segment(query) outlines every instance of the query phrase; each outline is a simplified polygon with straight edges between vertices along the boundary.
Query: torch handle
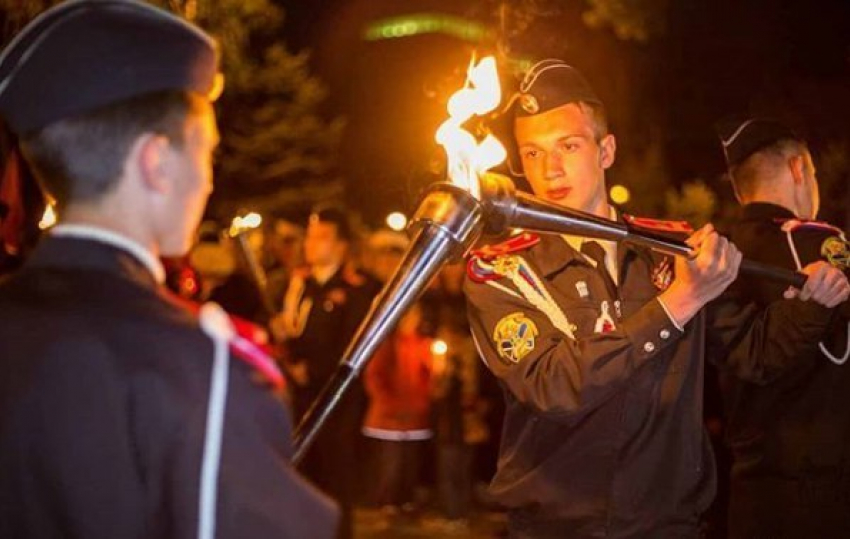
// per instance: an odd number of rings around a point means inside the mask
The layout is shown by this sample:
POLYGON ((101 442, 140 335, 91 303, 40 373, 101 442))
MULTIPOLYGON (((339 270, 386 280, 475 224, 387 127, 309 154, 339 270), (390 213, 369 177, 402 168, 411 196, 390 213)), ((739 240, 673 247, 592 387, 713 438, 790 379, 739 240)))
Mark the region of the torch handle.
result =
POLYGON ((357 377, 357 372, 346 363, 341 363, 330 380, 310 407, 296 430, 294 438, 294 452, 291 460, 296 466, 301 462, 324 424, 335 409, 351 384, 357 377))
MULTIPOLYGON (((743 259, 740 266, 740 273, 793 286, 797 288, 802 288, 808 278, 805 274, 777 266, 762 263, 747 259, 743 259)), ((690 257, 690 248, 684 241, 630 232, 624 241, 632 244, 637 245, 675 256, 690 257)))
POLYGON ((740 266, 740 272, 753 277, 758 277, 774 281, 793 286, 801 290, 805 284, 808 276, 800 272, 791 270, 776 266, 756 262, 749 259, 743 259, 740 266))

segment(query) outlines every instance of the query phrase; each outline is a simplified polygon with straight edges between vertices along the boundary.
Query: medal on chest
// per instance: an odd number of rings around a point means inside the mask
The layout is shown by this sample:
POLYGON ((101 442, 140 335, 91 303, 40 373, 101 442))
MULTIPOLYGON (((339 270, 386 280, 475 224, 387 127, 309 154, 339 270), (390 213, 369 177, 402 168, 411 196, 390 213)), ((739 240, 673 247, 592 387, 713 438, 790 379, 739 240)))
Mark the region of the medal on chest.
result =
POLYGON ((594 329, 594 333, 607 333, 616 329, 615 321, 610 311, 610 303, 606 300, 601 303, 600 308, 600 314, 595 323, 594 329))

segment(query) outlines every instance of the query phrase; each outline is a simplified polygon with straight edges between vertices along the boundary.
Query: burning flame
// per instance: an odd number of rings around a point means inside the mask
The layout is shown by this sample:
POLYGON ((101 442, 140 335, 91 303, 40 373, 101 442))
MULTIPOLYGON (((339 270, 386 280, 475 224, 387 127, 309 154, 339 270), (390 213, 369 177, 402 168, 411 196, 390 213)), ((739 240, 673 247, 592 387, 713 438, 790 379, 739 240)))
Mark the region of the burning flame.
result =
POLYGON ((38 225, 40 230, 45 230, 55 225, 57 221, 57 216, 53 204, 48 203, 46 206, 41 219, 38 225))
POLYGON ((243 216, 236 216, 232 221, 228 233, 231 237, 235 237, 241 233, 250 230, 258 228, 262 223, 262 216, 254 212, 251 212, 243 216))
POLYGON ((483 116, 495 109, 501 101, 501 93, 495 59, 491 56, 483 58, 479 63, 470 62, 465 86, 453 94, 447 104, 449 118, 438 128, 435 139, 446 151, 448 162, 448 176, 453 183, 467 190, 478 199, 480 192, 478 176, 506 159, 506 150, 497 138, 489 134, 479 143, 473 135, 461 126, 473 116, 483 116))

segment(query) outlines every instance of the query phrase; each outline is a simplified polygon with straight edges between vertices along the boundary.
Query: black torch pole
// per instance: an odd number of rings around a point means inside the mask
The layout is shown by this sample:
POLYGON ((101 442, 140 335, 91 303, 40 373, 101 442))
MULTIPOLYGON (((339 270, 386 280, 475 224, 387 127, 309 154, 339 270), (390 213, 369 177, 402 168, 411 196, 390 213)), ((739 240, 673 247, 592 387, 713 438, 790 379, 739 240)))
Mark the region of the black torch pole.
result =
MULTIPOLYGON (((675 256, 692 257, 694 252, 683 240, 640 229, 625 222, 617 222, 543 200, 526 193, 516 191, 510 179, 489 173, 482 180, 482 197, 487 208, 487 222, 493 231, 507 227, 519 228, 534 232, 576 235, 604 240, 618 241, 650 249, 675 256)), ((740 272, 802 288, 806 281, 807 275, 791 270, 744 259, 740 267, 740 272)))

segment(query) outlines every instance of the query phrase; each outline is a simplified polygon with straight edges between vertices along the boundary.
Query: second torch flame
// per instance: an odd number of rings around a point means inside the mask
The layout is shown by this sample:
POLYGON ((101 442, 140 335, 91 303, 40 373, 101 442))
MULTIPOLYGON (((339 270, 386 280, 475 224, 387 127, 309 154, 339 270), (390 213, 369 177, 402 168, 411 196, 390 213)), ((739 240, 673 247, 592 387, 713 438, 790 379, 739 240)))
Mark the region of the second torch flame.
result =
POLYGON ((453 94, 446 105, 450 116, 436 131, 436 140, 446 150, 448 175, 452 183, 470 192, 476 199, 480 198, 479 176, 506 159, 506 150, 497 138, 489 134, 479 143, 471 133, 462 127, 464 123, 474 116, 483 116, 497 108, 501 100, 501 93, 495 59, 491 56, 484 58, 476 64, 471 61, 464 87, 453 94))

